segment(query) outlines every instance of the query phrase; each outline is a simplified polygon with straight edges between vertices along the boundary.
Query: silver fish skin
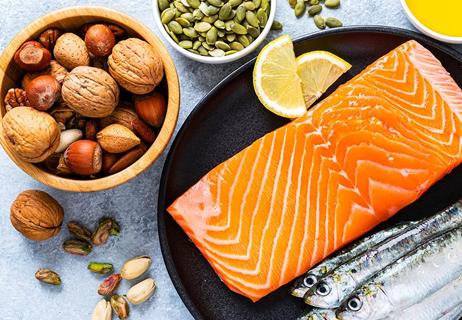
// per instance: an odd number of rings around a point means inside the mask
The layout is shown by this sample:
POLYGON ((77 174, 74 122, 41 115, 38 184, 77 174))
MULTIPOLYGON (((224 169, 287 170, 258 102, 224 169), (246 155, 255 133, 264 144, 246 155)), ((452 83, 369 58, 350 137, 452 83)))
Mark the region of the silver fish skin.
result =
POLYGON ((363 253, 373 246, 389 238, 397 235, 404 231, 410 224, 415 224, 415 222, 409 222, 407 223, 402 223, 398 225, 370 235, 343 249, 338 253, 322 262, 310 270, 304 275, 298 278, 295 282, 291 290, 291 294, 296 297, 303 298, 306 292, 314 285, 318 282, 320 278, 334 269, 343 263, 363 253))
POLYGON ((297 319, 298 320, 337 320, 337 318, 335 314, 335 310, 329 309, 322 309, 314 308, 311 310, 305 315, 297 319))
POLYGON ((417 320, 439 320, 446 316, 451 317, 450 313, 462 303, 462 276, 461 276, 439 290, 418 303, 404 310, 397 311, 385 318, 387 320, 406 320, 410 319, 417 320))
POLYGON ((311 306, 330 309, 339 307, 343 301, 347 299, 355 289, 372 276, 401 257, 412 251, 421 244, 442 233, 454 228, 458 225, 462 224, 462 203, 458 202, 435 215, 410 226, 402 233, 378 244, 366 252, 344 263, 325 276, 305 294, 304 301, 311 306))
POLYGON ((460 320, 462 317, 462 304, 452 310, 448 312, 439 319, 440 320, 460 320))
POLYGON ((403 310, 419 302, 459 277, 462 273, 462 227, 458 227, 424 244, 411 253, 401 258, 375 275, 354 292, 348 300, 344 302, 337 312, 337 317, 342 320, 374 320, 381 319, 398 310, 403 310))

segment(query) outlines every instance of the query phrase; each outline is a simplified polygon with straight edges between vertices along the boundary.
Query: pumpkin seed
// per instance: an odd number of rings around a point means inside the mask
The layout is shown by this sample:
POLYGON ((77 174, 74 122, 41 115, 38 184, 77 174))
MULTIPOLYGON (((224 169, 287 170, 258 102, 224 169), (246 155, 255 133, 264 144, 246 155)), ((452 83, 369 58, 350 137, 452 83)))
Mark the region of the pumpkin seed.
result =
POLYGON ((194 27, 194 29, 198 32, 206 32, 212 28, 211 24, 207 22, 197 22, 194 27))
POLYGON ((158 2, 159 8, 161 12, 168 8, 169 8, 169 1, 167 0, 158 0, 158 2))
POLYGON ((232 49, 238 51, 240 51, 244 49, 244 47, 241 43, 237 42, 234 42, 230 43, 231 50, 232 49))
POLYGON ((224 40, 222 39, 225 35, 226 34, 224 30, 218 30, 217 35, 218 33, 218 38, 220 38, 220 40, 224 40))
POLYGON ((206 49, 202 46, 201 46, 197 49, 199 53, 199 54, 203 56, 208 56, 208 50, 206 49))
POLYGON ((179 46, 185 49, 190 49, 194 46, 193 45, 192 41, 188 40, 184 40, 179 42, 179 46))
POLYGON ((187 13, 180 14, 182 15, 180 17, 189 21, 190 22, 194 22, 195 19, 194 18, 193 14, 189 12, 187 13))
POLYGON ((194 41, 192 49, 197 50, 201 45, 201 41, 197 40, 195 41, 194 41))
POLYGON ((183 33, 183 29, 179 23, 175 21, 170 21, 168 24, 168 26, 169 30, 176 34, 181 34, 183 33))
POLYGON ((208 10, 208 6, 205 2, 201 2, 199 6, 199 10, 206 16, 209 16, 208 10))
POLYGON ((211 5, 215 6, 216 7, 220 7, 224 5, 223 1, 221 0, 207 0, 207 2, 211 5))
POLYGON ((320 5, 315 5, 311 6, 308 10, 308 14, 311 16, 314 16, 318 14, 322 11, 322 6, 320 5))
POLYGON ((324 18, 320 15, 315 15, 314 18, 314 22, 317 27, 322 30, 326 28, 326 23, 324 18))
POLYGON ((330 28, 342 27, 343 25, 343 24, 339 19, 332 17, 328 17, 325 21, 326 25, 330 28))
POLYGON ((205 49, 210 50, 211 50, 211 46, 208 44, 206 43, 208 42, 202 42, 202 45, 205 49))
MULTIPOLYGON (((294 10, 296 17, 299 17, 303 15, 306 9, 306 6, 304 1, 302 0, 298 0, 296 5, 295 6, 294 10)), ((311 6, 310 10, 312 8, 311 6)))
POLYGON ((200 0, 186 0, 190 7, 194 8, 195 9, 199 8, 200 2, 200 0))
POLYGON ((247 34, 247 29, 242 25, 238 23, 234 23, 231 27, 231 30, 237 34, 241 35, 246 34, 247 34))
POLYGON ((198 39, 200 42, 204 42, 205 41, 205 37, 201 36, 199 36, 198 39))
POLYGON ((258 28, 254 28, 253 26, 248 26, 247 29, 248 34, 254 38, 257 38, 260 34, 260 32, 258 28))
POLYGON ((258 9, 259 8, 261 4, 261 0, 252 0, 253 4, 255 5, 255 9, 258 9))
POLYGON ((200 52, 194 49, 187 49, 188 51, 196 54, 200 54, 198 53, 200 52))
POLYGON ((236 10, 235 20, 236 18, 237 20, 238 24, 239 23, 243 21, 246 15, 246 8, 242 5, 240 5, 236 10))
POLYGON ((210 51, 209 50, 209 55, 215 57, 222 57, 226 54, 225 53, 223 50, 219 49, 215 49, 210 51))
POLYGON ((274 20, 271 26, 271 30, 282 30, 283 28, 283 24, 280 22, 276 20, 274 20))
POLYGON ((241 3, 244 1, 242 0, 229 0, 229 2, 228 2, 233 8, 238 6, 242 4, 241 3))
POLYGON ((200 9, 195 9, 193 12, 193 16, 195 20, 199 21, 204 18, 204 15, 200 9))
POLYGON ((226 51, 225 54, 225 55, 229 55, 233 54, 237 52, 237 50, 228 50, 230 51, 226 51))
POLYGON ((263 8, 260 8, 257 12, 257 14, 256 15, 259 21, 259 26, 263 28, 266 24, 268 19, 268 16, 266 12, 263 8))
POLYGON ((226 36, 226 40, 230 43, 234 41, 236 39, 236 35, 234 34, 227 34, 226 36))
POLYGON ((297 0, 288 0, 289 4, 293 9, 297 3, 297 0))
POLYGON ((208 6, 208 16, 214 16, 212 15, 218 14, 218 13, 220 10, 220 8, 213 6, 208 6))
POLYGON ((269 7, 269 0, 262 0, 261 3, 260 9, 262 9, 266 11, 269 7))
POLYGON ((256 8, 255 4, 253 2, 247 1, 245 2, 243 3, 245 4, 243 4, 246 10, 251 11, 255 10, 256 8))
POLYGON ((314 5, 318 5, 319 4, 319 0, 309 0, 309 5, 312 5, 310 6, 314 5))
POLYGON ((191 7, 187 1, 188 0, 180 0, 183 5, 187 8, 191 7))
POLYGON ((167 32, 173 40, 177 43, 179 42, 179 41, 176 35, 174 34, 176 33, 174 33, 167 28, 169 27, 166 27, 167 31, 167 32))
POLYGON ((250 45, 250 41, 249 40, 245 35, 241 35, 237 37, 238 42, 242 44, 245 48, 246 47, 250 45))
POLYGON ((214 15, 210 16, 205 16, 202 20, 202 22, 206 22, 212 24, 218 19, 218 15, 214 15))
POLYGON ((225 28, 225 24, 222 20, 218 20, 214 22, 214 26, 219 29, 222 30, 226 29, 225 28))
POLYGON ((178 18, 176 18, 175 21, 179 23, 182 27, 187 27, 191 26, 191 24, 187 19, 180 17, 178 18))
POLYGON ((220 49, 224 51, 229 51, 231 49, 229 45, 226 42, 222 41, 216 41, 215 44, 216 48, 220 49))
POLYGON ((231 30, 232 32, 232 27, 235 23, 234 21, 230 20, 231 21, 226 21, 225 24, 225 30, 230 32, 231 30))
POLYGON ((168 24, 175 16, 175 14, 176 10, 174 9, 169 8, 165 10, 164 10, 161 15, 161 20, 163 24, 168 24))
POLYGON ((327 8, 331 8, 334 9, 339 7, 340 5, 340 0, 326 0, 324 3, 324 4, 327 8))
POLYGON ((175 8, 180 12, 184 13, 189 12, 187 8, 185 7, 181 1, 175 1, 174 4, 175 8))
POLYGON ((221 8, 218 14, 220 20, 225 20, 229 19, 230 16, 232 11, 232 7, 229 3, 225 3, 221 8))
POLYGON ((257 18, 256 14, 252 11, 247 11, 246 14, 246 21, 252 26, 256 28, 259 27, 260 23, 260 20, 257 18))
POLYGON ((188 37, 192 39, 198 37, 198 34, 194 28, 190 27, 186 28, 183 28, 183 34, 188 37))
POLYGON ((218 32, 217 28, 213 27, 207 32, 206 36, 206 40, 207 44, 211 45, 215 44, 216 41, 218 36, 218 32))

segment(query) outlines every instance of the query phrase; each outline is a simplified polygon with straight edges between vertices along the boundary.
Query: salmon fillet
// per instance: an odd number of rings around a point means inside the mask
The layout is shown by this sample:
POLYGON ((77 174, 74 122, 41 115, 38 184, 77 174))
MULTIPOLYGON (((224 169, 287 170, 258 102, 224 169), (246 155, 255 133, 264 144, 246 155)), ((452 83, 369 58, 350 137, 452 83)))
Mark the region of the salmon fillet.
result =
POLYGON ((462 91, 437 59, 426 49, 415 41, 409 41, 382 57, 313 108, 304 116, 264 136, 245 149, 213 169, 174 202, 167 210, 195 244, 225 284, 234 291, 256 301, 302 274, 330 254, 368 231, 420 197, 419 196, 462 161, 461 140, 462 91))

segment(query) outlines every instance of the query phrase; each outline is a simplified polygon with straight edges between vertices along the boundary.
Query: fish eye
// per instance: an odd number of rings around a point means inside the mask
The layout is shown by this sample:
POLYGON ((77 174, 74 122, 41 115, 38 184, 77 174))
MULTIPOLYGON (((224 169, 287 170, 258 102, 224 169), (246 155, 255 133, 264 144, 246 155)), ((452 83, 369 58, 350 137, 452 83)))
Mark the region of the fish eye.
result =
POLYGON ((316 283, 317 279, 314 275, 311 275, 307 276, 304 280, 304 285, 309 288, 310 287, 311 287, 316 283))
POLYGON ((323 282, 320 282, 316 288, 316 293, 321 296, 326 296, 331 292, 331 288, 330 287, 327 283, 323 282))
POLYGON ((362 304, 361 300, 357 297, 353 297, 348 301, 347 305, 348 309, 350 309, 352 311, 359 311, 361 309, 362 305, 362 304))

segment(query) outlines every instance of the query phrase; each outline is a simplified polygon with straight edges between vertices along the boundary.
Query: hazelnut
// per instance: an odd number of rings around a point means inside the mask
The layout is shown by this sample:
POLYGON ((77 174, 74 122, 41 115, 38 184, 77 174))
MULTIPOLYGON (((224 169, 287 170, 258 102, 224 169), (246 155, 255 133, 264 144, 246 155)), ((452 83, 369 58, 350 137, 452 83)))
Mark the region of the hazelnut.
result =
POLYGON ((56 28, 50 28, 41 33, 38 39, 39 42, 46 48, 50 50, 53 50, 57 40, 62 34, 61 30, 60 30, 56 28))
POLYGON ((141 142, 139 138, 130 130, 124 126, 119 124, 112 124, 97 133, 97 138, 98 142, 104 150, 110 153, 122 153, 132 148, 137 145, 141 142))
POLYGON ((132 125, 136 134, 141 137, 142 140, 149 144, 152 144, 155 140, 157 135, 156 134, 153 129, 146 124, 146 123, 139 119, 135 119, 132 123, 132 125))
POLYGON ((81 175, 91 175, 96 174, 101 171, 102 163, 102 151, 100 146, 97 142, 90 140, 79 140, 72 143, 66 150, 64 154, 64 159, 66 164, 72 172, 81 175))
POLYGON ((107 24, 108 28, 112 31, 115 37, 119 38, 125 35, 125 30, 122 28, 116 25, 112 24, 107 24))
POLYGON ((163 77, 163 63, 161 58, 155 49, 147 42, 136 38, 131 38, 118 42, 114 47, 111 54, 108 59, 109 72, 119 84, 121 86, 130 92, 137 94, 146 94, 152 91, 159 84, 163 77))
POLYGON ((61 36, 58 39, 53 50, 55 58, 59 63, 67 69, 71 70, 79 66, 88 66, 90 62, 90 57, 84 41, 78 36, 72 33, 66 33, 61 36))
POLYGON ((92 67, 82 66, 74 69, 65 77, 62 87, 62 97, 68 106, 83 116, 95 118, 104 117, 110 115, 118 104, 119 100, 119 87, 112 77, 106 71, 92 67))
POLYGON ((106 173, 108 173, 111 168, 118 159, 118 155, 116 154, 114 154, 105 152, 103 153, 102 164, 102 171, 106 173))
POLYGON ((106 25, 100 24, 96 24, 89 27, 85 35, 85 43, 90 53, 97 57, 104 57, 108 56, 111 52, 115 44, 115 37, 113 33, 106 25))
POLYGON ((110 115, 100 120, 100 123, 103 128, 115 123, 123 125, 131 130, 133 130, 134 129, 132 124, 133 120, 139 119, 135 111, 127 107, 123 106, 119 106, 110 115))
POLYGON ((31 106, 39 110, 43 111, 47 110, 52 107, 57 100, 60 94, 61 87, 57 80, 53 76, 47 75, 42 75, 35 78, 27 85, 26 90, 27 97, 31 106))
POLYGON ((14 60, 18 66, 22 69, 26 71, 38 71, 46 68, 50 64, 51 56, 50 51, 43 47, 39 42, 33 41, 27 41, 17 50, 14 56, 14 60))
POLYGON ((56 235, 60 232, 64 214, 63 208, 61 206, 55 199, 45 192, 37 190, 28 190, 19 194, 12 204, 10 210, 10 220, 15 229, 29 239, 39 241, 48 239, 56 235))
POLYGON ((140 118, 150 125, 156 127, 161 127, 166 113, 167 107, 165 99, 162 94, 156 92, 152 94, 143 96, 134 96, 133 100, 134 102, 136 112, 140 118))
POLYGON ((9 89, 4 99, 5 107, 6 109, 10 109, 21 106, 29 106, 29 102, 27 98, 26 92, 22 89, 18 88, 12 88, 10 89, 9 89))
POLYGON ((30 107, 17 107, 8 112, 2 119, 3 129, 3 135, 8 146, 18 157, 27 162, 36 163, 44 161, 49 156, 54 153, 60 142, 60 130, 56 121, 49 114, 42 112, 30 107))
POLYGON ((128 167, 134 163, 146 152, 147 148, 144 144, 140 144, 127 152, 120 157, 112 166, 108 171, 109 174, 113 174, 123 170, 128 167))

